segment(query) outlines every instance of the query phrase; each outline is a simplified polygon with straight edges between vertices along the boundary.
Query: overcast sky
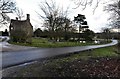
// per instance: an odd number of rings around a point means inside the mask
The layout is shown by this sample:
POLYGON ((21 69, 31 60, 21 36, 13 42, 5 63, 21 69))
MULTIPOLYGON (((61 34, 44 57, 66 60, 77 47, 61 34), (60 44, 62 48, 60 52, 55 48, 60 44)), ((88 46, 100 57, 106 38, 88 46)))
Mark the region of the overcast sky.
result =
MULTIPOLYGON (((73 2, 71 1, 73 0, 55 0, 58 6, 63 6, 64 10, 65 9, 69 6, 70 8, 70 12, 68 17, 72 19, 70 20, 73 20, 74 16, 77 16, 77 14, 84 14, 86 17, 86 19, 88 23, 90 29, 96 32, 98 32, 102 29, 100 28, 103 27, 107 26, 108 23, 109 13, 108 13, 104 11, 103 10, 104 5, 103 4, 99 4, 99 6, 96 10, 94 14, 93 15, 93 11, 92 8, 94 7, 88 7, 83 11, 82 12, 81 7, 77 8, 78 9, 73 9, 75 6, 73 2)), ((41 13, 38 4, 43 1, 45 0, 16 0, 16 3, 17 7, 21 8, 23 10, 24 14, 30 14, 30 16, 31 22, 34 28, 34 29, 38 27, 40 27, 41 29, 42 24, 42 20, 41 22, 39 18, 38 17, 38 16, 35 11, 39 11, 39 13, 41 13)), ((9 15, 11 19, 15 19, 16 16, 12 14, 9 14, 9 15)), ((0 30, 2 29, 3 31, 3 28, 0 28, 0 30)), ((104 1, 106 0, 101 0, 104 1)))

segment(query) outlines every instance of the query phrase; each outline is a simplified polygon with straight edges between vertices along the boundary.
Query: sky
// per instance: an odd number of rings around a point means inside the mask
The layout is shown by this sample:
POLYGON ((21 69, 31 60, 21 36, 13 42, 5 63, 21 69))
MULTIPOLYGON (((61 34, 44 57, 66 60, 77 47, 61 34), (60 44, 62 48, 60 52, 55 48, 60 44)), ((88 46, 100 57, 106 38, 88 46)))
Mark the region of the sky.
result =
MULTIPOLYGON (((110 17, 109 13, 108 13, 104 11, 103 12, 104 4, 101 4, 104 2, 101 2, 95 11, 94 15, 93 13, 93 9, 92 8, 94 7, 89 7, 89 6, 84 10, 81 9, 81 7, 76 8, 78 9, 72 9, 76 7, 76 6, 72 0, 55 0, 58 6, 64 7, 62 8, 65 9, 69 6, 70 12, 69 11, 69 15, 68 17, 72 20, 75 18, 73 17, 79 15, 77 14, 82 14, 86 16, 86 19, 88 23, 89 27, 89 29, 93 30, 95 32, 100 32, 102 27, 104 27, 108 26, 107 24, 109 23, 108 18, 110 17)), ((24 14, 25 14, 25 16, 26 18, 26 14, 30 14, 31 24, 32 24, 34 29, 39 28, 45 29, 44 28, 40 26, 42 26, 42 22, 40 18, 38 16, 36 12, 38 12, 42 14, 38 5, 45 0, 16 0, 16 6, 22 9, 24 14)), ((15 14, 9 14, 9 15, 11 19, 15 19, 16 15, 15 17, 15 14)), ((6 28, 7 28, 9 27, 2 28, 4 27, 0 28, 0 30, 2 30, 6 28)), ((51 0, 46 0, 49 1, 51 0)), ((106 0, 101 0, 104 1, 106 0)), ((23 19, 25 19, 24 17, 23 19)))

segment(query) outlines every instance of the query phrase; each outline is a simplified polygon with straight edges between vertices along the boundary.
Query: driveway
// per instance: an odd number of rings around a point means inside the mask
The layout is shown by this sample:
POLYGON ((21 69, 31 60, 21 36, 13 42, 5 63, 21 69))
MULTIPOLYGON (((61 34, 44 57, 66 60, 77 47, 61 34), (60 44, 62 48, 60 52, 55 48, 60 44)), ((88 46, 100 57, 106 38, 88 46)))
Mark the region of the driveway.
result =
POLYGON ((117 40, 113 40, 112 43, 102 45, 98 45, 84 46, 71 47, 57 48, 35 48, 26 50, 12 51, 1 53, 0 53, 2 56, 2 67, 5 68, 21 64, 37 60, 38 59, 49 57, 61 55, 70 53, 83 51, 86 50, 98 48, 110 46, 117 44, 118 42, 117 40))

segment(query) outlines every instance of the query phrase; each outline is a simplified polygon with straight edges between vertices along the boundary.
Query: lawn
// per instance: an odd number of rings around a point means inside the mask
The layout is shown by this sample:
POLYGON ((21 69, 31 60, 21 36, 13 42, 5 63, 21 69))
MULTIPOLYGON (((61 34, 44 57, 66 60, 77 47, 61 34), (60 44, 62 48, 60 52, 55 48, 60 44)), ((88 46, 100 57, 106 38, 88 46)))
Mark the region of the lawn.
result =
POLYGON ((80 52, 76 54, 71 54, 70 56, 64 57, 61 59, 64 61, 68 61, 66 62, 70 61, 73 61, 78 59, 82 59, 85 60, 90 58, 94 58, 105 57, 115 57, 119 56, 116 52, 115 54, 116 47, 114 46, 109 46, 111 47, 106 47, 102 48, 94 49, 90 51, 86 51, 80 52))
MULTIPOLYGON (((115 51, 115 46, 110 46, 112 47, 108 47, 96 49, 90 51, 86 51, 74 54, 70 54, 69 56, 65 56, 55 57, 49 58, 41 61, 41 60, 32 64, 26 65, 19 68, 19 67, 15 69, 11 69, 12 71, 12 73, 6 73, 8 74, 7 76, 11 77, 15 76, 13 77, 118 77, 120 72, 118 69, 120 69, 119 57, 120 55, 116 54, 115 51)), ((7 72, 10 70, 6 70, 7 72)), ((5 72, 2 73, 5 74, 5 72)))
POLYGON ((32 44, 22 43, 9 42, 12 44, 21 45, 26 46, 39 47, 47 48, 54 47, 67 47, 76 46, 80 46, 93 45, 99 45, 91 42, 92 43, 86 43, 72 42, 51 42, 47 40, 49 39, 39 38, 32 38, 32 44))

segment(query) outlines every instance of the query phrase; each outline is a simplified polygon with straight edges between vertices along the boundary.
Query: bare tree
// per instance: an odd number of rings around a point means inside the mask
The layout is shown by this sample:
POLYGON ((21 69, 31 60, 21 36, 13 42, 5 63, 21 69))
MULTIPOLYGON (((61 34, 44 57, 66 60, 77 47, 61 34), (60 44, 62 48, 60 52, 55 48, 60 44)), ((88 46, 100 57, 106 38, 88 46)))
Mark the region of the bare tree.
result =
POLYGON ((46 1, 43 3, 39 5, 39 6, 41 10, 44 14, 45 15, 41 15, 39 12, 38 14, 43 20, 44 18, 45 24, 44 22, 45 27, 49 29, 50 31, 54 31, 55 29, 55 25, 56 17, 60 16, 59 15, 58 12, 59 14, 59 9, 56 5, 55 2, 54 2, 51 0, 51 3, 49 3, 46 1))
POLYGON ((17 15, 19 20, 21 20, 24 16, 23 10, 19 8, 18 7, 15 11, 16 15, 17 15))
POLYGON ((16 3, 10 0, 0 0, 0 24, 6 24, 10 19, 7 15, 7 13, 11 13, 16 9, 15 4, 16 3))
POLYGON ((73 1, 76 6, 74 9, 79 8, 77 7, 81 7, 84 11, 85 8, 89 6, 92 7, 93 7, 93 11, 94 13, 99 4, 101 0, 70 0, 73 1))
POLYGON ((64 22, 65 23, 68 13, 68 7, 66 11, 63 11, 62 8, 58 8, 60 7, 55 4, 57 3, 51 0, 51 3, 49 3, 46 1, 43 3, 39 5, 39 6, 41 10, 44 14, 45 15, 40 15, 42 14, 37 12, 40 17, 44 20, 44 25, 42 26, 46 27, 49 31, 55 32, 55 30, 61 26, 63 26, 64 22))
POLYGON ((111 13, 111 18, 110 16, 111 24, 110 22, 111 26, 117 27, 115 28, 120 28, 120 0, 114 0, 113 3, 111 3, 106 6, 105 7, 105 11, 109 11, 107 12, 111 13))
POLYGON ((42 14, 37 12, 39 16, 43 19, 44 23, 44 25, 42 25, 50 31, 48 32, 52 34, 50 35, 57 35, 58 37, 58 32, 60 34, 61 33, 65 33, 69 31, 73 31, 73 29, 76 29, 71 26, 71 22, 69 18, 68 17, 69 12, 69 8, 68 6, 66 10, 63 10, 63 8, 61 8, 55 4, 57 3, 52 0, 50 2, 50 3, 46 1, 43 3, 39 5, 40 9, 44 14, 45 15, 40 15, 42 14))
POLYGON ((102 37, 104 40, 105 38, 107 42, 109 39, 111 39, 111 36, 110 31, 111 33, 110 28, 104 27, 102 29, 101 27, 102 37))

